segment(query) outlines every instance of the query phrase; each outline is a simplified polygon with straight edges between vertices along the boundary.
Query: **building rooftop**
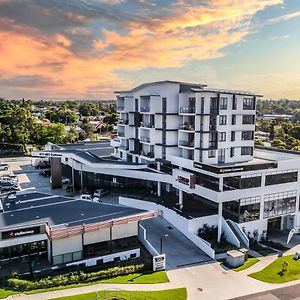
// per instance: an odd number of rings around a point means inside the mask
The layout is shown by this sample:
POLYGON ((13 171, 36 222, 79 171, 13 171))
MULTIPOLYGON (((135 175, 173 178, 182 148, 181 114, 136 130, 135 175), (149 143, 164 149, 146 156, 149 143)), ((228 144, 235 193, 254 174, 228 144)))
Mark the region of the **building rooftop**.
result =
POLYGON ((0 213, 0 230, 10 229, 14 227, 26 226, 30 226, 38 224, 42 224, 47 222, 50 228, 58 227, 63 228, 79 225, 103 222, 145 213, 146 211, 128 207, 107 204, 83 200, 79 200, 72 198, 47 194, 34 192, 17 196, 14 205, 10 200, 6 199, 4 205, 4 212, 0 213))

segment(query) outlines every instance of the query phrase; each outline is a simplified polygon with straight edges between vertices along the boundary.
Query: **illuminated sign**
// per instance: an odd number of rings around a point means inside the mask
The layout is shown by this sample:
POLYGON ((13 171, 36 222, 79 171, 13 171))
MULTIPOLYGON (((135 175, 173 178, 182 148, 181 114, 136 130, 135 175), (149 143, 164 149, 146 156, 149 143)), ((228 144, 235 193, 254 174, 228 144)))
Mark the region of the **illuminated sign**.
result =
POLYGON ((2 232, 2 238, 3 240, 6 239, 16 238, 24 236, 26 236, 34 234, 39 234, 40 232, 40 227, 34 227, 32 228, 27 228, 18 230, 14 230, 2 232))

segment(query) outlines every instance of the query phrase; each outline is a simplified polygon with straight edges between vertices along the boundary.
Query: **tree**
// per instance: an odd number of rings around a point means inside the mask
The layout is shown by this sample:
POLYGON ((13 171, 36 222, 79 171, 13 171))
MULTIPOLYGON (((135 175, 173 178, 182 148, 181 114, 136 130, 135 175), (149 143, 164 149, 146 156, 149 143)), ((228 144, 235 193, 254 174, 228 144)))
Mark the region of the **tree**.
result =
POLYGON ((271 141, 271 146, 275 148, 282 149, 286 149, 287 147, 286 143, 282 141, 279 139, 275 139, 271 141))

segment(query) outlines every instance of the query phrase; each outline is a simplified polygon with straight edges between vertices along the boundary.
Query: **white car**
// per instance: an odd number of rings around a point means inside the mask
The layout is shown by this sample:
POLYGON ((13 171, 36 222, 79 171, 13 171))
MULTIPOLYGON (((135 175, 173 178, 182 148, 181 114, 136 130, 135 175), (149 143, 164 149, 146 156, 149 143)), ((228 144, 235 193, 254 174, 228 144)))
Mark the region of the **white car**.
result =
POLYGON ((84 200, 96 202, 100 202, 100 199, 98 197, 94 197, 90 194, 83 194, 80 196, 80 200, 84 200))
POLYGON ((109 191, 102 189, 98 189, 94 191, 93 196, 96 197, 101 198, 109 194, 109 191))
POLYGON ((8 163, 0 163, 0 171, 3 170, 8 170, 9 166, 8 163))
MULTIPOLYGON (((68 178, 64 177, 63 176, 61 180, 62 184, 70 184, 71 182, 72 181, 68 178)), ((49 181, 52 185, 52 175, 49 180, 49 181)))

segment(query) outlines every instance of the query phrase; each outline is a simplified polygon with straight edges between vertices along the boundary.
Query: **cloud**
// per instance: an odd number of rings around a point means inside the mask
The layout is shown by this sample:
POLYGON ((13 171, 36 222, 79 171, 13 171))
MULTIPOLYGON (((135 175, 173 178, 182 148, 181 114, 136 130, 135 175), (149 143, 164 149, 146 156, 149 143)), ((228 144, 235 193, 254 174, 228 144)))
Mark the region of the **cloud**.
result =
POLYGON ((270 40, 282 40, 290 38, 290 35, 284 35, 282 36, 275 36, 270 38, 270 40))
POLYGON ((249 33, 252 17, 258 12, 265 9, 269 6, 282 4, 284 0, 250 0, 246 1, 234 0, 187 1, 179 0, 172 4, 168 2, 161 4, 156 1, 128 1, 84 0, 42 0, 38 1, 26 0, 16 0, 6 1, 0 0, 0 57, 6 58, 0 60, 0 71, 3 76, 1 80, 11 86, 17 87, 20 95, 23 89, 28 94, 28 87, 32 85, 34 97, 41 98, 45 95, 51 97, 99 98, 110 95, 114 89, 119 90, 127 87, 133 83, 121 79, 118 74, 121 70, 140 70, 151 67, 156 69, 182 67, 193 61, 213 59, 224 56, 223 49, 227 46, 242 41, 249 33), (50 88, 45 84, 48 80, 50 88))
POLYGON ((300 11, 296 11, 298 12, 295 12, 288 14, 273 18, 269 19, 267 22, 267 24, 273 24, 284 21, 287 21, 300 16, 300 11))

